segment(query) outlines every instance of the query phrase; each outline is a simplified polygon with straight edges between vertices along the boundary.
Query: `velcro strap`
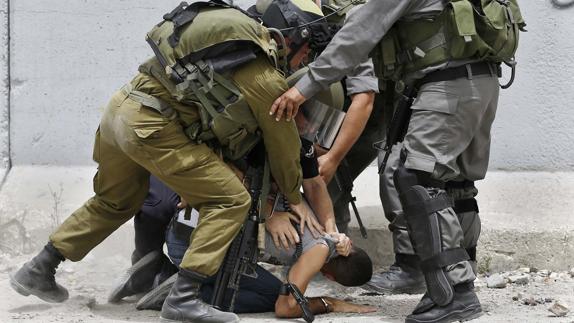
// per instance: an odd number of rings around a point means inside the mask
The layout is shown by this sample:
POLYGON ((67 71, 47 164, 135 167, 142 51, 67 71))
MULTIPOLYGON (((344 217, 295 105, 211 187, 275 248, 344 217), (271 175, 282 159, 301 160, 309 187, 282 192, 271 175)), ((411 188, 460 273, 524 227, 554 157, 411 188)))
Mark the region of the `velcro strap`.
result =
POLYGON ((420 266, 423 272, 429 272, 434 270, 443 268, 449 265, 458 263, 464 261, 469 260, 469 257, 465 249, 461 248, 455 248, 446 250, 429 258, 425 259, 421 261, 420 266))
POLYGON ((200 9, 198 5, 192 5, 181 11, 174 16, 171 20, 174 23, 173 32, 168 38, 168 42, 171 47, 174 48, 178 45, 180 37, 180 29, 184 26, 193 21, 198 14, 200 9))
POLYGON ((290 293, 290 285, 287 283, 283 284, 282 284, 279 290, 279 294, 285 296, 289 295, 290 293))
POLYGON ((446 209, 452 206, 450 198, 446 195, 443 194, 433 198, 415 203, 406 205, 404 209, 405 213, 416 217, 421 216, 427 216, 439 211, 446 209))
POLYGON ((473 188, 474 186, 474 181, 465 180, 463 181, 450 181, 446 182, 445 187, 447 190, 450 189, 460 189, 473 188))
POLYGON ((456 213, 475 212, 479 213, 479 210, 478 205, 476 199, 472 198, 468 198, 468 199, 455 200, 453 208, 456 213))

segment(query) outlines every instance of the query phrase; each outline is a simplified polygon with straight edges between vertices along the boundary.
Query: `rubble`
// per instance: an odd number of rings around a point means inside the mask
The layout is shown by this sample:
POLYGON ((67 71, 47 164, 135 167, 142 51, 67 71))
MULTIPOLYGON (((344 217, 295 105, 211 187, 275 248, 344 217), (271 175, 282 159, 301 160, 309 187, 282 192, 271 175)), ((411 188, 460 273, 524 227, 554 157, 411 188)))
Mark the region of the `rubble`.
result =
POLYGON ((486 278, 486 283, 488 288, 505 288, 507 284, 507 282, 505 278, 499 274, 494 274, 486 278))
POLYGON ((570 311, 568 307, 564 304, 559 301, 556 301, 548 310, 553 313, 556 317, 562 317, 566 316, 569 312, 570 311))
POLYGON ((522 274, 520 275, 512 275, 508 277, 509 282, 512 283, 517 284, 524 285, 528 284, 530 277, 530 275, 526 274, 522 274))

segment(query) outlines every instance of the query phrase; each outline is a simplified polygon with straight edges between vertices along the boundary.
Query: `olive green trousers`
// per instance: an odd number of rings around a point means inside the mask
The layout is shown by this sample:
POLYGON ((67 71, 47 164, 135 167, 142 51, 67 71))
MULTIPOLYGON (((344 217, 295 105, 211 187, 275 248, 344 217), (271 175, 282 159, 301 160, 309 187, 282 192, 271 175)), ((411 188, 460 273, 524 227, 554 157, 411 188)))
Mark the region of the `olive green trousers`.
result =
POLYGON ((148 192, 150 172, 177 193, 200 213, 198 224, 190 239, 190 246, 182 260, 181 267, 208 276, 215 274, 223 261, 228 247, 242 226, 250 205, 250 197, 241 182, 226 164, 206 145, 193 143, 185 135, 178 119, 169 120, 156 111, 128 98, 123 92, 117 92, 105 109, 96 137, 93 158, 99 165, 93 183, 95 195, 76 211, 51 235, 50 240, 65 258, 75 261, 81 260, 86 254, 135 214, 140 208, 148 192))

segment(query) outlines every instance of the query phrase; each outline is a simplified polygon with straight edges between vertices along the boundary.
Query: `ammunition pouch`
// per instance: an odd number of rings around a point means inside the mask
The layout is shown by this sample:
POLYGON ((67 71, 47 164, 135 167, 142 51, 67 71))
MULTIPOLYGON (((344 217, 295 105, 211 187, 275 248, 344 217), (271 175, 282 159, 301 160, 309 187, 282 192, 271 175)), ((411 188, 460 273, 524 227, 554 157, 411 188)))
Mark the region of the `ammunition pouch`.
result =
POLYGON ((514 55, 518 46, 519 32, 524 30, 525 23, 516 0, 450 0, 443 11, 437 16, 431 19, 420 19, 413 21, 399 21, 388 32, 371 54, 375 63, 377 76, 384 79, 401 80, 405 74, 418 71, 450 61, 463 60, 490 61, 489 62, 514 64, 514 55))

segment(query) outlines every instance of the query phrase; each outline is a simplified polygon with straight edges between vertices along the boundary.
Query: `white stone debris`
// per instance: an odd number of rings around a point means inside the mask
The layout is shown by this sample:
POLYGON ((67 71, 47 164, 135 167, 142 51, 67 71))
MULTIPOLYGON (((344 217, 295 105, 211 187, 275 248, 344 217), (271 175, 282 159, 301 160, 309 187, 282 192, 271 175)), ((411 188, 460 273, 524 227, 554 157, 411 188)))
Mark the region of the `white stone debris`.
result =
POLYGON ((505 278, 504 278, 499 274, 494 274, 486 278, 486 283, 488 288, 505 288, 507 284, 507 282, 505 278))
POLYGON ((556 301, 548 310, 558 317, 563 317, 567 315, 568 314, 570 310, 567 305, 559 301, 556 301))
POLYGON ((512 283, 517 284, 524 285, 528 284, 530 277, 530 275, 526 274, 522 274, 520 275, 512 275, 508 277, 509 282, 512 283))

